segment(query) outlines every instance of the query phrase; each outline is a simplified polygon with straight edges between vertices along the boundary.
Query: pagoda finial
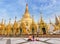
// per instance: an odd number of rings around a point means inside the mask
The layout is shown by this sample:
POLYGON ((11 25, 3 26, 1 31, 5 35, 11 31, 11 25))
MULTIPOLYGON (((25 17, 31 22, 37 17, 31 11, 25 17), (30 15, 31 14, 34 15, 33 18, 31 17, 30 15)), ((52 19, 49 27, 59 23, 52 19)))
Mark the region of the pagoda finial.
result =
POLYGON ((32 15, 32 24, 33 26, 35 22, 34 21, 34 15, 32 15))
POLYGON ((51 22, 51 18, 50 20, 49 18, 50 24, 53 24, 51 22))
POLYGON ((32 15, 32 24, 34 21, 34 15, 32 15))
POLYGON ((28 12, 28 4, 26 4, 26 8, 25 13, 28 12))
POLYGON ((15 15, 15 21, 16 23, 16 18, 17 18, 15 15))
POLYGON ((42 21, 43 20, 42 17, 42 12, 40 12, 41 20, 42 21))
POLYGON ((27 6, 28 6, 27 2, 26 5, 27 6))
POLYGON ((4 19, 2 17, 2 22, 0 23, 4 24, 4 19))
POLYGON ((11 21, 11 18, 9 18, 9 25, 11 21))
POLYGON ((44 23, 42 15, 42 12, 40 12, 40 22, 43 23, 44 23))

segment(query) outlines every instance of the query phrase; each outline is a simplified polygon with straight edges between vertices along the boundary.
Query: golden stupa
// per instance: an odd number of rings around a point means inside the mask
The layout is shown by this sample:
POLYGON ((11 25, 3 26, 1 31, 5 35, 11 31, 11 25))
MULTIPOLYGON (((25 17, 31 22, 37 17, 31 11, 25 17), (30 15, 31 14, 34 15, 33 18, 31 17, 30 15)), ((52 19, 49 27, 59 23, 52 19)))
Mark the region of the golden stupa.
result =
MULTIPOLYGON (((38 30, 40 34, 48 34, 48 26, 44 21, 42 17, 42 15, 38 24, 38 26, 39 30, 38 30)), ((42 14, 42 13, 41 12, 41 14, 42 14)))
POLYGON ((29 33, 30 29, 30 26, 32 22, 32 19, 28 10, 28 4, 26 4, 26 7, 25 12, 21 20, 21 26, 23 30, 24 34, 31 34, 29 33))

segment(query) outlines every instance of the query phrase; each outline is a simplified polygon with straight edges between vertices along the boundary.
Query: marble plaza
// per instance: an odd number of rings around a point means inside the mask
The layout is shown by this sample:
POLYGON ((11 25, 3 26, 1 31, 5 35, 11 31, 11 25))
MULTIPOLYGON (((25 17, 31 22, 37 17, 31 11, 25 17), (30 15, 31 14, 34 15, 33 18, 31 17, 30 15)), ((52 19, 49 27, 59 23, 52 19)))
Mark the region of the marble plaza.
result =
POLYGON ((27 39, 29 38, 6 38, 8 37, 4 38, 0 37, 0 44, 60 44, 60 38, 39 38, 40 41, 32 41, 28 42, 27 39))

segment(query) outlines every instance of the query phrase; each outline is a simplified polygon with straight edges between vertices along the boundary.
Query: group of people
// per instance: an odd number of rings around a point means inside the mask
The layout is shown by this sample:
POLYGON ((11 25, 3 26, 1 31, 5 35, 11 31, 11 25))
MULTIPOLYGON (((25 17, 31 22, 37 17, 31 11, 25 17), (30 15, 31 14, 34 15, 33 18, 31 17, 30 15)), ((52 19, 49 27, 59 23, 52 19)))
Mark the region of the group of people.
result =
POLYGON ((29 36, 28 39, 28 41, 39 41, 38 37, 35 38, 34 35, 33 36, 29 36))

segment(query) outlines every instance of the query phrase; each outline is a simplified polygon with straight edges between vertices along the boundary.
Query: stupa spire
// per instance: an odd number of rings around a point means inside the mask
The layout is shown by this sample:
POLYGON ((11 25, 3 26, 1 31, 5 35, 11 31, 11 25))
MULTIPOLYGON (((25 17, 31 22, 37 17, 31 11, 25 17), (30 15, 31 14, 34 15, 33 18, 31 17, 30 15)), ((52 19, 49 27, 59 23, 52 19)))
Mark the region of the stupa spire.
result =
POLYGON ((59 21, 56 15, 55 16, 55 24, 58 25, 59 23, 59 21))
POLYGON ((11 22, 11 17, 9 20, 9 25, 11 22))
POLYGON ((52 24, 51 19, 49 19, 50 23, 51 24, 52 24))
POLYGON ((59 18, 59 25, 60 23, 60 16, 58 16, 59 18))
POLYGON ((32 15, 32 23, 34 23, 34 15, 32 15))
POLYGON ((40 18, 41 16, 40 21, 43 22, 44 22, 42 16, 42 12, 40 12, 40 18))
POLYGON ((16 18, 17 18, 15 15, 15 21, 16 23, 16 18))
POLYGON ((42 16, 41 14, 41 21, 43 21, 42 16))
POLYGON ((26 8, 25 13, 28 12, 28 4, 26 4, 26 8))
POLYGON ((1 24, 4 24, 4 19, 2 17, 2 21, 1 24))
POLYGON ((26 7, 25 12, 23 17, 26 18, 30 18, 30 15, 28 9, 28 4, 26 4, 26 7))

